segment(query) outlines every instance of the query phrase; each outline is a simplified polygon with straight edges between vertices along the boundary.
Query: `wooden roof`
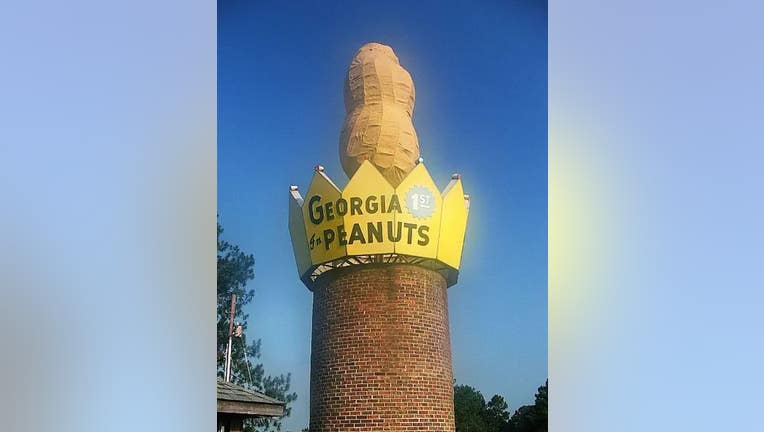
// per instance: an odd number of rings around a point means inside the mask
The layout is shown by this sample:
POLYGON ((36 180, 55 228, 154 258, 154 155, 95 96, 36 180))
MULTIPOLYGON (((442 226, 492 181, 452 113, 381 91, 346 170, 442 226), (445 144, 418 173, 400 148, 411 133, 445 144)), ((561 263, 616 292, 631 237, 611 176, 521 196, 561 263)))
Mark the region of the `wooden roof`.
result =
POLYGON ((242 415, 250 417, 273 416, 283 416, 285 403, 259 392, 228 382, 217 379, 217 408, 218 414, 233 414, 242 415))

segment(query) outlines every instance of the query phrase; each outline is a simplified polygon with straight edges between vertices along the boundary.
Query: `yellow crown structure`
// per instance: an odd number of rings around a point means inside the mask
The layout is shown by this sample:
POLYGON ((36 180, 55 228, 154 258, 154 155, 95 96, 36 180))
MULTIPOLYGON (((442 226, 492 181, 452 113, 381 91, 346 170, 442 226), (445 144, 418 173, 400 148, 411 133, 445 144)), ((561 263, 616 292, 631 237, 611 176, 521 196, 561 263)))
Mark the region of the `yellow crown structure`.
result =
POLYGON ((358 265, 405 263, 418 265, 440 272, 450 287, 457 282, 469 209, 469 196, 464 194, 460 175, 455 174, 441 195, 423 163, 418 163, 395 187, 369 160, 364 160, 353 174, 344 190, 340 190, 324 172, 323 167, 317 166, 304 200, 296 186, 290 186, 289 213, 289 230, 300 278, 310 290, 321 275, 334 269, 358 265))

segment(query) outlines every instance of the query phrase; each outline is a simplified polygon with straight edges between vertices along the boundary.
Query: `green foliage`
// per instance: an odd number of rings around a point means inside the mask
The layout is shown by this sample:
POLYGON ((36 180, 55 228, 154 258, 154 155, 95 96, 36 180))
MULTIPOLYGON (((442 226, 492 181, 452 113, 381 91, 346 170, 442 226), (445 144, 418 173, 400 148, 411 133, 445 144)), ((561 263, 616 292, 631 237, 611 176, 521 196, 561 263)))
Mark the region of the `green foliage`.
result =
POLYGON ((548 379, 543 386, 539 387, 535 397, 535 401, 534 405, 529 405, 521 407, 516 411, 510 420, 510 432, 548 432, 548 407, 547 403, 548 395, 548 379))
MULTIPOLYGON (((217 361, 217 375, 222 378, 224 374, 226 348, 228 343, 229 317, 231 305, 231 293, 236 294, 236 303, 234 323, 242 326, 244 333, 241 337, 234 337, 232 345, 231 381, 241 386, 259 391, 287 403, 285 410, 285 417, 291 413, 290 403, 297 399, 297 394, 289 392, 291 375, 266 376, 262 363, 252 364, 252 362, 260 358, 261 340, 259 339, 248 342, 246 337, 248 314, 242 313, 242 308, 253 300, 254 290, 246 287, 247 282, 254 278, 254 258, 252 254, 246 254, 236 245, 221 239, 223 229, 218 223, 217 230, 217 361)), ((281 430, 281 419, 258 419, 245 422, 245 431, 250 432, 256 431, 281 430)))
POLYGON ((482 414, 485 409, 485 401, 481 393, 470 386, 462 385, 458 385, 454 387, 454 406, 455 414, 456 432, 482 432, 486 430, 486 424, 482 414))
POLYGON ((537 411, 539 415, 543 416, 545 423, 548 417, 548 380, 546 380, 545 384, 539 388, 535 397, 535 404, 537 411))
POLYGON ((509 408, 507 403, 501 395, 494 395, 486 405, 484 416, 486 423, 487 431, 502 432, 507 429, 510 418, 509 408))
POLYGON ((502 432, 506 427, 510 414, 506 411, 508 407, 502 396, 496 395, 487 403, 481 393, 472 387, 464 385, 458 385, 454 387, 454 400, 456 432, 502 432))
POLYGON ((217 332, 218 376, 224 377, 225 357, 226 347, 228 342, 229 318, 231 303, 231 294, 236 294, 235 323, 240 323, 246 333, 241 338, 233 338, 232 351, 232 374, 231 381, 240 385, 261 383, 264 373, 262 365, 250 366, 248 371, 245 355, 250 360, 254 360, 260 357, 260 348, 261 342, 258 338, 248 345, 246 335, 248 314, 243 314, 242 307, 252 301, 254 290, 246 288, 247 281, 254 279, 254 257, 241 251, 239 247, 221 239, 223 228, 218 224, 217 229, 217 332))
POLYGON ((472 387, 464 385, 455 385, 454 390, 454 400, 456 432, 548 432, 547 416, 548 410, 547 405, 548 381, 538 389, 534 405, 522 406, 510 417, 508 404, 502 396, 496 394, 486 403, 481 393, 472 387))
MULTIPOLYGON (((266 376, 263 380, 263 386, 261 391, 270 396, 286 402, 284 417, 288 417, 291 413, 290 403, 297 399, 297 394, 293 392, 289 393, 291 374, 286 375, 272 376, 266 376)), ((281 419, 272 419, 265 418, 252 421, 253 429, 249 430, 256 430, 253 428, 259 428, 264 431, 270 428, 277 430, 281 430, 281 419)))

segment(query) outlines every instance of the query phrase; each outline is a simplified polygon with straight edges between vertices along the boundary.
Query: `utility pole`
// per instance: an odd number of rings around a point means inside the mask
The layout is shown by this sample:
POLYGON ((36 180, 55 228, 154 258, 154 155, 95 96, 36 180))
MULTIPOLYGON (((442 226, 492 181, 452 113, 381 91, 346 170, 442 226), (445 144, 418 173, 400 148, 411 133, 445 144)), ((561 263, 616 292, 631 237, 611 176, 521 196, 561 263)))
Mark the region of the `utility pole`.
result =
POLYGON ((234 328, 234 320, 236 304, 236 295, 232 292, 231 299, 231 306, 229 320, 229 332, 228 343, 226 353, 225 378, 225 382, 230 382, 231 374, 231 368, 232 346, 232 340, 234 328))

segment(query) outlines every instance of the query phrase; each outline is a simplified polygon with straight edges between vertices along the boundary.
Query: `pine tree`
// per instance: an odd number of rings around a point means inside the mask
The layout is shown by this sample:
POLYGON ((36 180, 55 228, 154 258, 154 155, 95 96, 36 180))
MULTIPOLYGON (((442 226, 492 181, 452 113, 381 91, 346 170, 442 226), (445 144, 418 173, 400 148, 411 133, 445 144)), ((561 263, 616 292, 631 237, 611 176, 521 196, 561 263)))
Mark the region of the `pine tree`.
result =
MULTIPOLYGON (((248 314, 244 314, 241 309, 253 300, 254 290, 247 288, 247 282, 254 279, 254 255, 243 253, 238 246, 221 239, 223 229, 218 223, 217 230, 217 349, 218 356, 217 375, 224 378, 225 356, 228 340, 231 294, 236 294, 236 304, 234 318, 234 325, 241 325, 243 332, 242 336, 232 338, 231 382, 258 391, 285 402, 285 417, 291 413, 290 403, 297 399, 296 393, 289 393, 291 374, 272 376, 266 375, 262 363, 252 364, 260 357, 261 339, 247 341, 247 326, 248 314)), ((281 419, 262 418, 245 423, 245 431, 256 431, 281 430, 281 419)))
POLYGON ((547 403, 548 393, 548 379, 543 386, 539 387, 535 396, 535 403, 532 405, 522 406, 515 412, 510 421, 510 430, 513 432, 548 432, 548 407, 547 403))

